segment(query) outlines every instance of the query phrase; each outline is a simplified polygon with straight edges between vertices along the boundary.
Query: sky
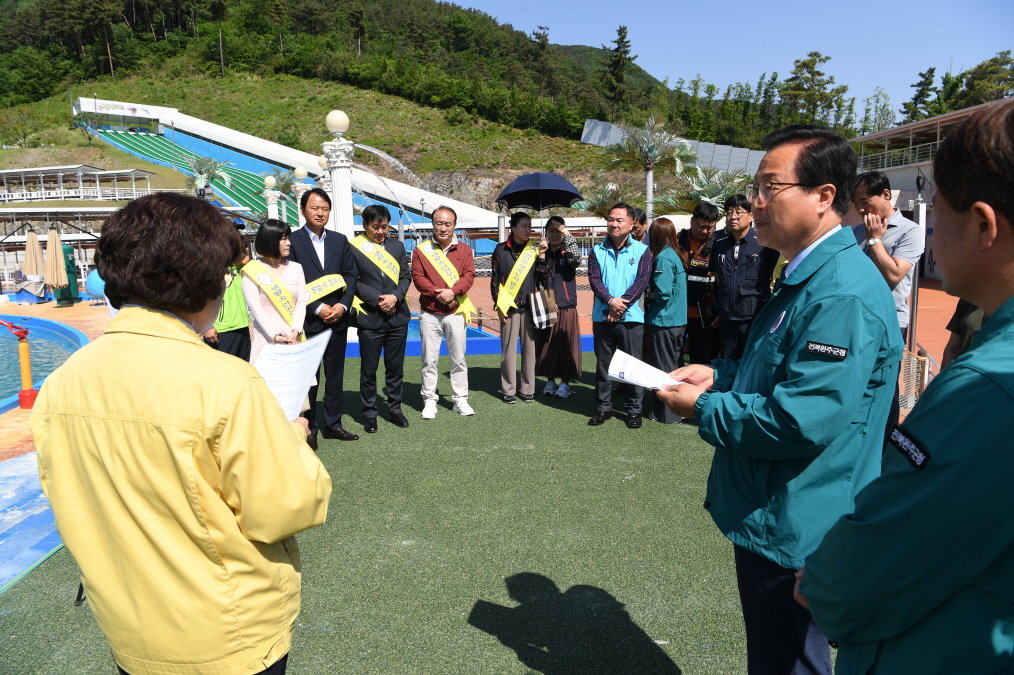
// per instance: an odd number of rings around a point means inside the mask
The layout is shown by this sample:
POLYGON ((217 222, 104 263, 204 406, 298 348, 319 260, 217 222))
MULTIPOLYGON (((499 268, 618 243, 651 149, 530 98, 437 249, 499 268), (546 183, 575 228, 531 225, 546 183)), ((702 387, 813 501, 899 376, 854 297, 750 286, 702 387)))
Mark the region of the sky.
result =
POLYGON ((453 0, 459 6, 480 10, 500 21, 529 34, 539 26, 548 26, 551 43, 611 46, 618 25, 626 25, 636 63, 657 79, 669 78, 670 87, 679 79, 691 80, 698 74, 724 92, 727 85, 740 81, 755 85, 761 73, 777 72, 782 80, 788 77, 794 62, 814 50, 831 57, 823 71, 849 87, 848 95, 856 97, 857 115, 862 115, 863 102, 878 86, 888 93, 895 113, 911 98, 919 73, 936 66, 937 85, 943 72, 959 73, 1006 49, 1014 49, 1014 0, 885 0, 855 3, 789 0, 745 1, 624 0, 453 0))

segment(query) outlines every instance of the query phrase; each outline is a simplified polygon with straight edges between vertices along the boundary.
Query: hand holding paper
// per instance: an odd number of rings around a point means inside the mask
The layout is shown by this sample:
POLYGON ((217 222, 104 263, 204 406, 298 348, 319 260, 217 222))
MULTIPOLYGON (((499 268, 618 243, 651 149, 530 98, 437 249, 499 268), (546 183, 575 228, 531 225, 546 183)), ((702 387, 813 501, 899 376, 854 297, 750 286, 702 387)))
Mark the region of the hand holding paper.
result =
POLYGON ((681 384, 681 381, 673 379, 669 374, 642 361, 618 349, 614 353, 609 365, 608 378, 615 381, 623 382, 655 390, 671 385, 681 384))

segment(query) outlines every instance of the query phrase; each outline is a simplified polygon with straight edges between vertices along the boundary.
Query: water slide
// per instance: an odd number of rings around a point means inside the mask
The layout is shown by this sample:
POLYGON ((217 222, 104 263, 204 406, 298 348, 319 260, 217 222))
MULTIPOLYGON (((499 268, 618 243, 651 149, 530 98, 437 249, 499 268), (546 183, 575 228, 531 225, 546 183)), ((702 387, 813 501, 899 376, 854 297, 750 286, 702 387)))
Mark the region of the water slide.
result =
MULTIPOLYGON (((186 157, 196 155, 232 162, 235 166, 226 168, 232 179, 231 188, 220 181, 213 182, 216 193, 238 206, 248 206, 255 211, 267 210, 262 196, 263 182, 258 176, 275 168, 290 170, 302 166, 312 174, 319 173, 318 156, 294 149, 185 114, 174 108, 90 98, 78 98, 73 105, 73 114, 93 113, 101 120, 99 134, 105 140, 131 153, 163 165, 186 170, 186 157)), ((412 185, 379 176, 363 169, 353 168, 352 180, 355 200, 360 204, 377 202, 404 209, 403 218, 410 222, 429 222, 420 215, 423 208, 428 214, 439 205, 448 205, 457 212, 459 225, 478 225, 495 228, 498 213, 433 193, 412 185)), ((296 216, 293 210, 287 217, 294 225, 296 216)))

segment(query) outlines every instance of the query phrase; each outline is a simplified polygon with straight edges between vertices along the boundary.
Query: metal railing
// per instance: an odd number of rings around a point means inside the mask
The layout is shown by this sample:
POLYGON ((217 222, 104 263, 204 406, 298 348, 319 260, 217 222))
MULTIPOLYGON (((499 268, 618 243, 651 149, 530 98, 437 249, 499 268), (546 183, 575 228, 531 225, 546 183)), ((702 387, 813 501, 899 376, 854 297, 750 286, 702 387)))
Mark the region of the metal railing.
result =
POLYGON ((882 170, 887 168, 910 165, 932 161, 941 142, 929 143, 891 150, 874 154, 862 156, 859 161, 860 171, 882 170))
POLYGON ((87 187, 83 188, 73 188, 41 190, 5 191, 0 187, 0 203, 60 200, 104 200, 125 201, 149 194, 149 189, 140 187, 134 188, 108 188, 87 187))

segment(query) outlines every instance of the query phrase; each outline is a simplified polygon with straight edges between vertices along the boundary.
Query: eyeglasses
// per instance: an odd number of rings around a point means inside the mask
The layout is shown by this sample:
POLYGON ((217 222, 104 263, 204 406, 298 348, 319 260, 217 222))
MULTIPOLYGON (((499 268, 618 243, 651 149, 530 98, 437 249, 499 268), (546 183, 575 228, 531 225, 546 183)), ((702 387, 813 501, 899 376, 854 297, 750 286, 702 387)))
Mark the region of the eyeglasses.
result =
POLYGON ((750 212, 741 208, 736 208, 738 209, 733 209, 726 212, 726 217, 742 217, 750 212))
POLYGON ((746 186, 745 193, 747 198, 752 201, 759 197, 765 202, 769 201, 777 191, 775 188, 779 186, 788 187, 796 186, 801 187, 817 187, 812 185, 795 182, 762 181, 759 183, 751 183, 746 186))

